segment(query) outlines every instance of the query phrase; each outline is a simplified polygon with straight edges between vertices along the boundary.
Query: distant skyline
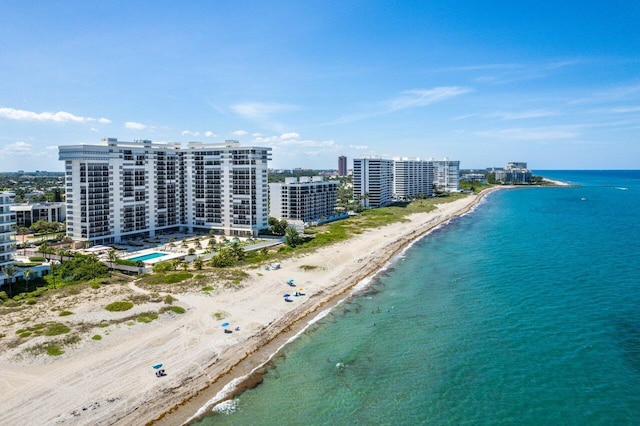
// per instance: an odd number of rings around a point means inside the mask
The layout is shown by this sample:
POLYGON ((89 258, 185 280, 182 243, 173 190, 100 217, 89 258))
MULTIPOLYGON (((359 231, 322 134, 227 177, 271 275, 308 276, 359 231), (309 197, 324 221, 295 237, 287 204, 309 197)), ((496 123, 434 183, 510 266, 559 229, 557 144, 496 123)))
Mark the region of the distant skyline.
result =
POLYGON ((231 2, 89 1, 56 2, 0 1, 0 171, 64 170, 57 151, 58 145, 95 144, 107 136, 122 140, 149 139, 155 142, 189 142, 221 143, 227 139, 273 148, 272 168, 336 169, 339 155, 347 156, 350 169, 356 156, 454 158, 465 169, 505 165, 509 161, 526 161, 531 169, 640 169, 640 1, 567 1, 561 2, 447 1, 235 1, 231 2))

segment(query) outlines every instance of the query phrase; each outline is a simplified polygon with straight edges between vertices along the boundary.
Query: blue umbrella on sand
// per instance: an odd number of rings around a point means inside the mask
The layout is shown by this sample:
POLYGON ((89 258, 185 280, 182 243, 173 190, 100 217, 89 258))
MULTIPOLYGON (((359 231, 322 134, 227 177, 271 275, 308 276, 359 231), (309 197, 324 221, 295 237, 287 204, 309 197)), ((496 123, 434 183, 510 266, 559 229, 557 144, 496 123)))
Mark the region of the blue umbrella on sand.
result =
POLYGON ((161 363, 156 363, 158 364, 154 364, 153 367, 154 369, 158 369, 162 367, 164 365, 161 363))
POLYGON ((289 297, 291 296, 289 295, 291 294, 287 293, 282 296, 286 298, 289 297))
POLYGON ((225 322, 221 324, 222 327, 226 327, 230 325, 229 324, 228 322, 225 322))

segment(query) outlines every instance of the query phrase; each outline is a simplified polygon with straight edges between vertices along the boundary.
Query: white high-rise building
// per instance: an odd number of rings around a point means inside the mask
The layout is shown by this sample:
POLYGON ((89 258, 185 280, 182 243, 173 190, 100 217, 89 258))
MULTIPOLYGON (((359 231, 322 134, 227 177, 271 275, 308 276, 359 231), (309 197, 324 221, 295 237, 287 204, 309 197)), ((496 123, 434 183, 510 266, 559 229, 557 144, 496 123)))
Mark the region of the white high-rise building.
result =
POLYGON ((209 145, 193 142, 184 148, 178 143, 153 143, 148 140, 126 142, 108 137, 98 145, 59 146, 59 160, 65 161, 67 217, 67 235, 75 240, 88 241, 94 244, 106 244, 137 238, 150 237, 163 232, 209 230, 228 235, 256 235, 259 230, 267 227, 267 162, 270 158, 270 148, 252 147, 241 147, 238 141, 227 141, 223 144, 209 145))
POLYGON ((443 160, 433 160, 434 178, 434 185, 439 191, 448 192, 455 192, 459 191, 459 169, 460 163, 458 160, 454 161, 447 158, 443 160))
POLYGON ((320 223, 334 216, 337 198, 338 181, 325 181, 321 175, 312 177, 286 177, 284 183, 269 183, 270 202, 269 207, 269 216, 292 223, 306 224, 315 222, 320 223))
POLYGON ((360 204, 364 207, 380 207, 388 205, 393 201, 394 179, 394 161, 390 159, 374 158, 363 158, 361 159, 354 159, 353 178, 353 189, 354 199, 360 200, 360 204))
POLYGON ((394 159, 394 198, 400 200, 408 200, 418 196, 425 197, 429 197, 433 195, 433 177, 434 173, 432 161, 427 160, 403 158, 394 159))
MULTIPOLYGON (((0 192, 0 274, 2 274, 1 270, 14 262, 15 245, 12 236, 15 232, 14 228, 15 224, 15 213, 10 210, 10 205, 13 203, 14 193, 10 192, 0 192)), ((3 275, 1 275, 0 284, 3 283, 2 278, 7 278, 3 275)))

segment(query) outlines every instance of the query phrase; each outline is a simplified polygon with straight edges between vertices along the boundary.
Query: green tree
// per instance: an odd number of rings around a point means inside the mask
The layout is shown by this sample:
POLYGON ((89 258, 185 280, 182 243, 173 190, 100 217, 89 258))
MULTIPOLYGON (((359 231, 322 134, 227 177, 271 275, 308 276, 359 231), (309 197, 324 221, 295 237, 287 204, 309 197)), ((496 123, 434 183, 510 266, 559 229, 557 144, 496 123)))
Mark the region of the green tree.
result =
POLYGON ((204 265, 203 259, 200 257, 196 258, 193 263, 195 268, 195 269, 200 270, 203 268, 203 263, 204 265))
POLYGON ((43 242, 39 247, 38 250, 45 258, 46 260, 46 255, 50 253, 50 246, 47 242, 43 242))
POLYGON ((31 278, 35 275, 35 272, 31 269, 26 269, 25 271, 24 269, 23 275, 26 281, 27 292, 30 291, 30 282, 31 278))
POLYGON ((29 228, 23 226, 19 226, 18 228, 17 226, 17 235, 23 236, 22 237, 22 243, 26 242, 25 241, 25 237, 27 234, 28 236, 30 232, 29 228))
POLYGON ((117 251, 114 249, 110 249, 108 253, 108 258, 110 262, 110 267, 113 272, 115 262, 117 261, 118 257, 117 251))
POLYGON ((170 262, 171 264, 172 270, 177 270, 180 265, 181 261, 180 259, 174 259, 170 262))
POLYGON ((245 256, 245 253, 241 245, 238 241, 234 241, 231 245, 230 248, 231 254, 239 261, 243 260, 245 256))
POLYGON ((223 247, 219 252, 219 253, 212 257, 211 262, 211 266, 220 268, 227 267, 235 265, 237 260, 235 256, 234 257, 229 248, 223 247))
POLYGON ((292 227, 288 227, 287 229, 286 227, 285 238, 285 244, 293 248, 299 245, 303 242, 303 240, 296 229, 292 227))
POLYGON ((11 298, 13 296, 12 289, 13 277, 16 273, 17 272, 17 268, 10 264, 6 266, 5 267, 3 271, 5 275, 9 278, 9 294, 11 298))
POLYGON ((279 220, 274 217, 269 217, 268 219, 268 223, 270 227, 271 232, 275 235, 285 235, 285 234, 288 224, 285 219, 279 220))
POLYGON ((50 262, 49 266, 50 268, 52 279, 53 287, 55 290, 56 286, 56 273, 58 269, 58 266, 59 264, 55 262, 50 262))

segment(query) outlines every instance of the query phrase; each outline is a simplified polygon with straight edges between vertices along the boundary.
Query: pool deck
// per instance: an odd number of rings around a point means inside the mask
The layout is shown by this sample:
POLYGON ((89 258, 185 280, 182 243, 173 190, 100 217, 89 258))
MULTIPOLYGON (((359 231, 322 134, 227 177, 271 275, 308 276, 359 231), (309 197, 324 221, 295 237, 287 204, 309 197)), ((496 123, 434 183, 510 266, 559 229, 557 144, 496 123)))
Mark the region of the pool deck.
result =
POLYGON ((173 260, 176 259, 183 259, 186 255, 183 253, 174 253, 156 249, 146 249, 135 252, 130 253, 125 257, 121 259, 129 260, 138 257, 147 255, 153 253, 162 253, 164 256, 153 258, 154 259, 143 260, 144 265, 152 265, 160 262, 173 260))

